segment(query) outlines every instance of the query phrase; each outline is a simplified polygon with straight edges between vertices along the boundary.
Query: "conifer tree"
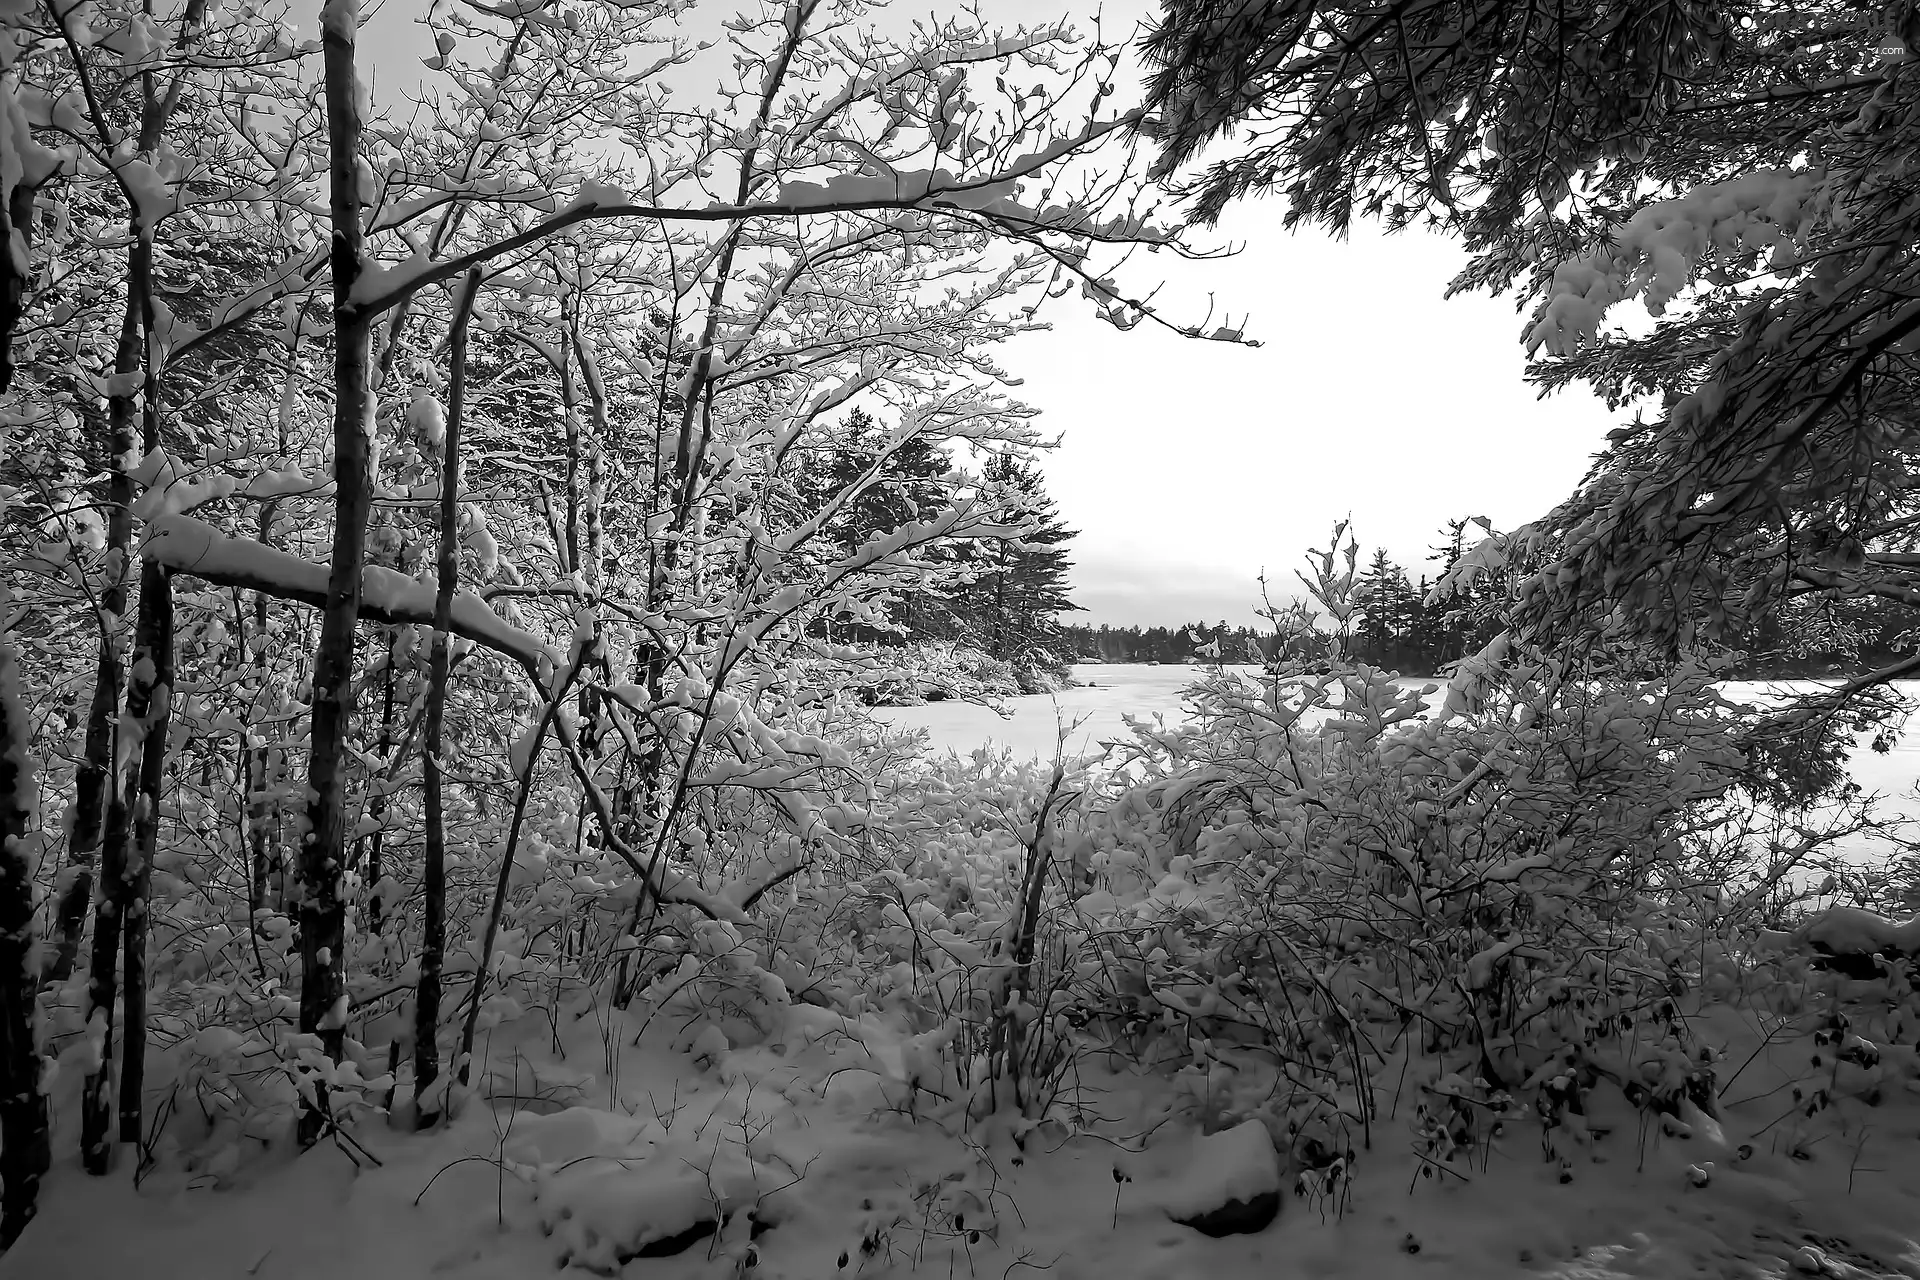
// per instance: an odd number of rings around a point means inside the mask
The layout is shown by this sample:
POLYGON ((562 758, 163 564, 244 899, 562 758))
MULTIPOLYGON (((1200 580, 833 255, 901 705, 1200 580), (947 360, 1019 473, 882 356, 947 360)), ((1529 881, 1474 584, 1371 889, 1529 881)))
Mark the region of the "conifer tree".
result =
MULTIPOLYGON (((801 485, 803 504, 852 487, 872 473, 863 490, 830 521, 827 530, 831 546, 846 554, 876 536, 892 533, 911 521, 932 516, 947 500, 943 479, 952 469, 952 460, 938 441, 917 434, 889 449, 889 431, 863 408, 854 407, 837 433, 832 451, 814 461, 801 485)), ((896 633, 862 625, 834 630, 837 637, 862 644, 896 644, 942 631, 943 609, 929 607, 922 593, 907 591, 887 608, 888 620, 901 629, 896 633)))
POLYGON ((1384 548, 1376 549, 1356 592, 1361 608, 1360 622, 1354 637, 1357 657, 1375 666, 1396 667, 1404 664, 1415 640, 1410 606, 1412 593, 1403 569, 1393 562, 1384 548))
POLYGON ((1019 508, 1033 516, 1036 531, 1021 539, 988 539, 976 543, 971 556, 976 575, 972 584, 956 594, 955 610, 990 657, 1012 663, 1019 671, 1052 670, 1066 666, 1067 652, 1056 615, 1079 609, 1069 598, 1070 557, 1065 545, 1076 534, 1060 519, 1053 501, 1045 492, 1043 476, 1033 463, 1008 453, 991 457, 983 473, 983 484, 1013 495, 1019 508))

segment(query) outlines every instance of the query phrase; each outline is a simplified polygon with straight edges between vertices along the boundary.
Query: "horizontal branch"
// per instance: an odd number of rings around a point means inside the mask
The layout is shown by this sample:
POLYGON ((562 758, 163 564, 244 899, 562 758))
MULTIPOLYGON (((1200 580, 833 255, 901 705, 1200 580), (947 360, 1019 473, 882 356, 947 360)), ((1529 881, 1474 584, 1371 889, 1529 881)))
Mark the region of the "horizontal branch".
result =
POLYGON ((1739 98, 1681 103, 1668 110, 1670 115, 1693 114, 1789 101, 1877 86, 1885 82, 1884 72, 1840 77, 1815 84, 1771 87, 1739 98))
MULTIPOLYGON (((214 585, 246 589, 316 607, 325 607, 331 567, 253 541, 232 537, 190 516, 170 515, 151 521, 140 554, 178 572, 197 577, 214 585)), ((539 682, 538 669, 542 657, 559 666, 557 656, 542 640, 499 617, 474 592, 462 590, 453 600, 452 633, 514 660, 539 682)), ((435 587, 382 567, 370 566, 363 571, 360 616, 382 624, 433 626, 435 587)))
MULTIPOLYGON (((786 183, 774 200, 729 205, 717 203, 703 208, 677 208, 627 203, 617 190, 588 185, 570 206, 513 235, 445 260, 413 259, 390 266, 369 266, 356 284, 350 307, 355 315, 377 315, 427 287, 537 243, 572 226, 594 220, 634 219, 658 222, 738 222, 767 217, 791 218, 912 209, 945 214, 989 214, 1010 208, 1013 185, 1133 124, 1138 111, 1089 125, 1079 135, 1061 139, 990 174, 961 179, 941 172, 909 171, 883 178, 846 174, 823 185, 803 182, 786 183), (892 192, 881 189, 890 181, 892 192)), ((1098 228, 1090 223, 1085 226, 1060 226, 1060 232, 1086 237, 1098 228)))

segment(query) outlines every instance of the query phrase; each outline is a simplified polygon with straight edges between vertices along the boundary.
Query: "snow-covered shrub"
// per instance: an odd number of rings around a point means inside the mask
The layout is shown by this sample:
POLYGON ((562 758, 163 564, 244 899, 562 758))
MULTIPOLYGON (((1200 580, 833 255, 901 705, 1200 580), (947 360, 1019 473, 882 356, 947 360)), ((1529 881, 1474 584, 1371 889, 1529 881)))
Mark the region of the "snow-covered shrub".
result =
MULTIPOLYGON (((1421 1139, 1436 1160, 1470 1149, 1505 1115, 1531 1113, 1547 1126, 1551 1152, 1581 1140, 1586 1093, 1606 1085, 1641 1107, 1670 1112, 1713 1105, 1713 1056, 1687 1032, 1680 1001, 1729 967, 1755 922, 1721 833, 1751 814, 1736 714, 1706 664, 1684 665, 1656 679, 1513 645, 1465 666, 1435 716, 1386 672, 1338 658, 1275 668, 1255 679, 1210 671, 1189 695, 1198 715, 1181 729, 1140 726, 1128 781, 1098 802, 1078 806, 1074 873, 1059 876, 1049 919, 1075 1042, 1182 1071, 1214 1125, 1258 1115, 1305 1171, 1327 1170, 1368 1139, 1382 1114, 1381 1088, 1419 1090, 1421 1139)), ((1337 619, 1339 583, 1319 579, 1337 619)))
POLYGON ((1585 680, 1543 659, 1469 713, 1417 722, 1417 700, 1380 672, 1354 664, 1255 683, 1215 673, 1194 692, 1201 718, 1186 730, 1142 732, 1138 762, 1146 776, 1110 804, 1095 828, 1094 889, 1073 908, 1090 922, 1111 975, 1093 1025, 1139 1046, 1143 1030, 1201 1061, 1225 1044, 1266 1056, 1275 1079, 1267 1115, 1307 1166, 1324 1164, 1352 1145, 1375 1118, 1372 1075, 1395 1039, 1438 1081, 1458 1075, 1484 1092, 1531 1098, 1561 1072, 1541 1073, 1562 1054, 1578 1060, 1629 1023, 1644 1034, 1628 1068, 1659 1060, 1662 1097, 1684 1087, 1689 1061, 1678 1033, 1660 1021, 1661 1008, 1690 983, 1700 914, 1663 891, 1685 879, 1685 817, 1724 794, 1737 759, 1724 752, 1714 693, 1702 674, 1653 685, 1585 680))

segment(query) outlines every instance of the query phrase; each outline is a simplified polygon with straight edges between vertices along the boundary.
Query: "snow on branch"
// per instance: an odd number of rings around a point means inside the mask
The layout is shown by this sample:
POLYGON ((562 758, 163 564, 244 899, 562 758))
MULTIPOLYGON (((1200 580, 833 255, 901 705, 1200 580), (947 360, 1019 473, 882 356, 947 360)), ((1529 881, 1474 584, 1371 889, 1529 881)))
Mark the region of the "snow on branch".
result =
POLYGON ((1543 346, 1553 355, 1566 356, 1597 335, 1601 321, 1612 306, 1639 295, 1656 317, 1691 281, 1696 263, 1710 254, 1730 259, 1748 258, 1770 249, 1769 269, 1790 269, 1799 259, 1796 243, 1804 237, 1824 175, 1817 171, 1772 169, 1702 186, 1681 197, 1653 202, 1640 209, 1618 229, 1611 241, 1556 267, 1546 297, 1524 337, 1530 355, 1543 346))
POLYGON ((943 169, 835 175, 823 184, 800 180, 784 182, 771 200, 735 204, 715 203, 702 208, 675 208, 629 203, 623 191, 606 183, 584 182, 574 200, 556 213, 515 234, 457 256, 436 260, 420 254, 387 266, 369 263, 353 286, 351 305, 364 314, 380 314, 422 289, 508 254, 527 248, 568 227, 594 219, 626 218, 665 222, 738 222, 761 217, 800 217, 910 209, 973 216, 987 221, 1008 217, 1077 235, 1158 241, 1172 240, 1172 233, 1155 229, 1135 217, 1101 225, 1080 209, 1054 207, 1033 211, 1014 198, 1016 181, 1036 175, 1136 122, 1137 111, 1088 125, 978 176, 956 175, 943 169))
POLYGON ((594 779, 586 762, 581 756, 573 732, 563 718, 555 718, 556 731, 571 768, 599 822, 602 835, 608 845, 638 876, 660 903, 689 905, 712 919, 750 926, 753 920, 742 907, 725 897, 703 891, 691 875, 667 864, 664 858, 655 858, 645 862, 618 836, 612 803, 594 779))
MULTIPOLYGON (((141 555, 216 585, 242 588, 324 608, 330 568, 257 542, 226 535, 202 521, 183 515, 167 515, 151 522, 141 555)), ((452 614, 452 633, 512 659, 530 672, 537 671, 542 657, 558 667, 561 657, 539 638, 503 620, 470 590, 455 595, 452 614)), ((363 573, 361 614, 375 623, 433 625, 435 587, 379 566, 368 566, 363 573)))

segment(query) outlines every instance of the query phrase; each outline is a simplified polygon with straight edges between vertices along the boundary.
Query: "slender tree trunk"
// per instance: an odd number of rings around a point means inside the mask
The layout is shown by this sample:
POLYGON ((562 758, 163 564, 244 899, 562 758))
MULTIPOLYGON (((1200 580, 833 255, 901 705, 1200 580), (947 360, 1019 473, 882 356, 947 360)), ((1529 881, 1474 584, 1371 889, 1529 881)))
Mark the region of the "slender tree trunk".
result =
POLYGON ((141 726, 141 755, 136 794, 130 803, 134 835, 123 872, 123 1005, 119 1111, 119 1141, 136 1145, 145 1141, 142 1131, 147 982, 145 966, 152 864, 156 852, 168 746, 173 674, 173 605, 169 570, 150 560, 143 565, 136 658, 127 703, 128 718, 141 726))
MULTIPOLYGON (((323 1052, 336 1063, 342 1055, 347 1008, 345 986, 345 781, 352 716, 355 635, 361 603, 366 530, 371 500, 370 450, 374 405, 371 390, 371 316, 352 304, 351 293, 361 273, 365 245, 357 170, 363 127, 356 98, 354 8, 341 0, 327 0, 321 15, 325 105, 328 122, 334 316, 334 454, 335 518, 330 577, 313 671, 308 820, 300 855, 301 1033, 317 1036, 323 1052)), ((325 1083, 314 1078, 300 1118, 297 1137, 303 1146, 315 1142, 331 1122, 325 1083)))
MULTIPOLYGON (((714 370, 724 317, 723 306, 746 223, 732 222, 716 257, 700 341, 691 358, 689 393, 683 398, 674 449, 672 533, 679 535, 660 545, 648 593, 648 606, 657 609, 676 591, 684 557, 690 576, 699 577, 705 521, 701 484, 711 443, 714 370)), ((797 0, 787 15, 787 35, 763 77, 755 134, 762 137, 792 62, 821 0, 797 0)), ((655 732, 638 762, 639 776, 634 788, 649 822, 659 818, 659 797, 666 770, 664 740, 655 732)), ((650 644, 642 644, 636 658, 652 703, 658 705, 663 693, 667 657, 650 644)), ((758 170, 759 145, 755 142, 742 151, 735 193, 736 203, 744 204, 765 172, 758 170)))
MULTIPOLYGON (((126 806, 133 824, 133 840, 123 873, 123 1024, 118 1136, 123 1144, 142 1144, 147 984, 146 951, 150 930, 150 893, 169 746, 174 657, 174 615, 170 570, 154 562, 143 563, 136 632, 136 654, 126 712, 141 728, 141 754, 136 793, 126 806)), ((148 454, 161 448, 160 354, 152 346, 156 323, 152 281, 153 250, 150 226, 142 226, 135 269, 140 316, 142 387, 142 448, 148 454)), ((165 122, 179 98, 180 82, 163 98, 151 73, 142 75, 143 109, 140 145, 144 155, 154 152, 162 141, 165 122)), ((181 44, 204 18, 204 0, 193 0, 185 15, 181 44)))
MULTIPOLYGON (((1053 858, 1052 813, 1064 779, 1064 766, 1056 760, 1046 791, 1035 816, 1032 839, 1028 843, 1026 865, 1018 909, 1020 913, 1014 935, 1005 1008, 1011 1010, 1023 1004, 1031 986, 1040 911, 1053 858)), ((1012 1088, 1016 1107, 1024 1107, 1026 1100, 1021 1068, 1022 1046, 1022 1023, 1010 1013, 1000 1018, 993 1037, 1004 1053, 1003 1062, 1012 1088)))
POLYGON ((545 736, 593 647, 591 642, 579 645, 573 659, 556 686, 547 692, 548 702, 533 733, 524 768, 517 787, 515 803, 484 930, 478 966, 464 1022, 456 1067, 457 1078, 463 1086, 469 1083, 474 1041, 490 962, 504 908, 514 860, 535 773, 545 736))
MULTIPOLYGON (((590 436, 580 431, 572 411, 568 417, 569 554, 572 567, 588 594, 583 603, 595 618, 595 664, 606 684, 612 684, 610 664, 599 641, 598 626, 602 564, 602 534, 599 511, 602 470, 599 445, 608 436, 608 409, 604 384, 580 324, 578 309, 570 314, 571 350, 585 385, 592 426, 590 436)), ((589 682, 579 693, 580 747, 588 762, 598 758, 603 701, 599 689, 589 682)), ((563 382, 563 397, 570 402, 576 398, 570 368, 563 382)), ((580 821, 584 823, 588 808, 583 798, 580 821)))
POLYGON ((94 1066, 82 1082, 81 1146, 84 1167, 90 1174, 103 1175, 109 1171, 111 1155, 110 1121, 111 1113, 112 1065, 115 1057, 114 1008, 118 992, 117 969, 121 942, 128 830, 123 795, 116 789, 111 795, 101 862, 101 897, 95 919, 89 980, 89 1035, 95 1036, 98 1048, 94 1066))
MULTIPOLYGON (((139 1140, 138 1104, 145 1041, 144 1008, 145 885, 149 882, 166 750, 167 691, 156 700, 152 691, 171 679, 171 575, 155 567, 152 578, 144 571, 137 635, 143 645, 164 639, 164 660, 151 656, 135 667, 134 681, 145 693, 129 688, 129 709, 137 719, 154 709, 156 722, 147 731, 137 781, 121 776, 131 763, 121 757, 125 734, 117 734, 112 756, 112 778, 101 857, 101 902, 96 914, 89 996, 89 1023, 100 1022, 101 1059, 82 1085, 82 1156, 89 1173, 104 1174, 110 1164, 109 1095, 116 958, 125 935, 132 998, 140 1002, 136 1026, 126 1028, 132 1060, 133 1141, 139 1140), (128 855, 135 796, 150 797, 135 853, 128 855), (136 925, 129 918, 134 912, 144 917, 136 925)), ((154 230, 129 199, 128 221, 131 244, 128 255, 125 307, 116 351, 115 374, 142 373, 143 417, 142 446, 147 453, 159 448, 158 369, 151 343, 156 322, 152 286, 154 230)), ((149 158, 161 145, 169 117, 181 100, 182 79, 177 77, 163 95, 154 71, 141 73, 136 154, 149 158)), ((134 402, 129 394, 110 398, 115 477, 123 486, 113 516, 130 523, 131 483, 123 472, 133 448, 134 402)), ((188 0, 175 48, 184 47, 205 20, 206 0, 188 0)), ((94 125, 103 141, 114 133, 96 110, 94 125)), ((115 575, 123 583, 131 561, 124 550, 115 575)))
POLYGON ((416 1127, 424 1128, 436 1121, 443 1108, 430 1092, 440 1073, 437 1039, 445 942, 445 840, 441 761, 443 720, 449 674, 452 606, 458 583, 457 515, 460 480, 460 435, 463 423, 468 326, 481 278, 477 270, 467 275, 455 308, 450 335, 450 379, 440 490, 435 627, 424 732, 425 846, 423 869, 423 925, 415 1006, 414 1055, 416 1127))
MULTIPOLYGON (((264 739, 253 751, 254 788, 249 797, 249 812, 251 820, 250 869, 254 888, 253 900, 255 911, 265 906, 272 876, 279 874, 283 888, 281 903, 284 907, 284 855, 279 837, 280 807, 267 794, 270 777, 271 747, 264 739), (267 819, 273 817, 271 840, 267 819)), ((276 415, 278 457, 288 456, 296 400, 301 311, 295 306, 286 317, 286 368, 276 415)), ((265 592, 255 592, 255 632, 261 641, 254 655, 256 686, 260 697, 273 685, 269 654, 270 649, 271 599, 265 592)), ((255 539, 262 545, 270 548, 278 503, 271 498, 261 506, 255 539)))
MULTIPOLYGON (((124 1144, 142 1144, 147 981, 146 964, 152 865, 156 852, 168 752, 174 659, 171 571, 153 561, 143 565, 136 628, 136 649, 127 698, 127 719, 139 727, 141 750, 138 775, 125 781, 132 794, 124 806, 132 824, 132 838, 122 872, 123 1006, 118 1139, 124 1144)), ((161 394, 158 353, 150 349, 156 321, 151 283, 152 244, 147 238, 142 262, 138 262, 142 384, 142 448, 149 454, 161 448, 161 394)), ((164 110, 150 75, 142 78, 147 111, 141 139, 147 152, 159 147, 164 110)))
POLYGON ((257 793, 259 782, 254 750, 242 736, 236 755, 236 771, 242 781, 242 827, 245 847, 249 850, 248 877, 248 918, 257 958, 259 933, 259 915, 265 904, 265 882, 263 862, 263 824, 251 798, 257 793))
MULTIPOLYGON (((36 989, 38 985, 31 958, 34 943, 33 868, 28 851, 28 834, 37 799, 25 706, 21 695, 18 664, 9 638, 0 632, 0 1252, 11 1246, 35 1214, 39 1185, 50 1164, 48 1103, 40 1088, 41 1064, 37 1043, 36 989)), ((10 347, 10 333, 0 331, 0 348, 10 347)), ((9 371, 0 367, 0 383, 9 371)))
POLYGON ((586 333, 575 334, 574 351, 586 385, 592 417, 593 435, 587 447, 587 480, 584 498, 586 549, 583 567, 589 586, 597 589, 605 571, 602 508, 606 490, 605 447, 611 433, 608 397, 595 352, 586 333))
POLYGON ((392 740, 395 700, 392 648, 397 630, 383 627, 380 631, 388 646, 382 666, 383 701, 377 753, 382 768, 370 782, 368 813, 375 826, 367 838, 367 855, 365 883, 368 887, 367 917, 370 929, 378 935, 382 916, 381 904, 376 892, 383 876, 383 825, 388 802, 386 771, 394 746, 392 740))
POLYGON ((994 575, 992 607, 993 611, 989 643, 989 655, 996 659, 1006 659, 1009 648, 1007 641, 1009 624, 1007 597, 1009 548, 1004 538, 998 544, 998 568, 994 575))
MULTIPOLYGON (((45 979, 52 984, 70 979, 78 955, 87 908, 93 897, 95 861, 100 847, 105 817, 105 786, 113 758, 116 715, 123 675, 116 621, 125 610, 127 595, 123 574, 117 569, 102 597, 102 633, 81 764, 76 771, 75 815, 68 847, 68 864, 54 914, 53 945, 45 979)), ((110 560, 124 566, 129 557, 131 484, 120 461, 112 465, 109 493, 108 543, 110 560)))
MULTIPOLYGON (((131 481, 125 470, 133 445, 133 407, 130 397, 110 400, 111 440, 108 539, 109 584, 102 597, 103 632, 82 763, 76 773, 75 825, 69 844, 69 875, 54 914, 54 942, 46 980, 64 981, 71 976, 93 882, 93 855, 102 843, 107 784, 116 752, 115 719, 124 678, 118 646, 118 622, 126 607, 127 583, 131 575, 131 481)), ((115 361, 116 374, 135 371, 138 349, 128 328, 136 318, 150 327, 151 228, 141 228, 135 209, 130 211, 129 295, 115 361), (133 296, 138 276, 139 298, 133 296)), ((159 147, 168 118, 179 102, 182 83, 177 77, 166 96, 160 95, 153 72, 141 75, 141 114, 137 147, 144 156, 159 147)), ((10 275, 0 275, 0 332, 4 332, 6 350, 0 353, 0 392, 11 381, 11 334, 18 315, 19 287, 10 275)), ((32 190, 21 186, 12 193, 11 224, 25 240, 32 232, 32 190)), ((205 20, 206 0, 189 0, 175 47, 184 47, 205 20)), ((96 127, 106 136, 106 123, 96 117, 96 127)))
MULTIPOLYGON (((87 1172, 104 1175, 110 1167, 114 1009, 118 992, 117 970, 128 903, 129 788, 119 777, 127 762, 120 759, 125 725, 113 729, 111 758, 99 784, 107 793, 99 870, 100 895, 95 914, 89 981, 89 1024, 99 1023, 100 1057, 82 1084, 81 1148, 87 1172)), ((125 608, 124 574, 130 563, 132 483, 126 474, 126 461, 138 451, 135 398, 128 394, 111 397, 109 409, 114 457, 112 520, 124 522, 123 561, 113 569, 117 583, 107 592, 109 610, 116 618, 125 608)), ((127 293, 114 365, 117 376, 137 373, 143 365, 142 322, 147 313, 146 292, 151 272, 152 240, 135 219, 127 272, 127 293)), ((79 801, 85 814, 90 781, 82 778, 79 801)), ((121 677, 117 653, 113 658, 115 699, 121 677)), ((109 662, 104 647, 99 672, 106 674, 109 662)), ((98 682, 93 702, 97 711, 101 695, 98 682)), ((94 727, 89 727, 90 756, 94 727)))
MULTIPOLYGON (((118 623, 127 607, 131 546, 132 483, 126 471, 126 460, 134 445, 132 402, 114 401, 110 416, 107 549, 109 579, 101 599, 101 637, 81 763, 77 769, 74 821, 68 847, 68 868, 54 913, 52 952, 46 975, 48 982, 63 982, 71 977, 80 946, 87 909, 93 897, 95 860, 100 848, 105 823, 106 786, 114 755, 116 719, 124 674, 118 623)), ((118 372, 130 347, 125 335, 125 324, 136 316, 130 307, 123 317, 123 333, 115 364, 118 372)), ((15 218, 16 227, 31 231, 30 218, 15 218)), ((10 362, 4 369, 10 381, 10 362)), ((6 347, 11 347, 9 326, 6 347)))
POLYGON ((564 430, 567 456, 565 477, 566 505, 565 548, 567 558, 566 573, 580 573, 581 459, 578 399, 571 360, 574 338, 572 309, 573 300, 570 296, 562 300, 561 323, 561 343, 559 364, 564 430))
MULTIPOLYGON (((250 906, 254 916, 254 928, 259 929, 257 914, 266 906, 270 870, 277 857, 270 853, 268 822, 271 810, 267 796, 270 765, 270 748, 263 740, 261 745, 247 749, 249 763, 247 804, 249 847, 250 906)), ((270 616, 269 599, 264 592, 255 592, 255 635, 259 641, 254 658, 257 688, 261 696, 270 687, 271 675, 268 661, 270 616)), ((262 543, 271 516, 262 516, 262 543)))

